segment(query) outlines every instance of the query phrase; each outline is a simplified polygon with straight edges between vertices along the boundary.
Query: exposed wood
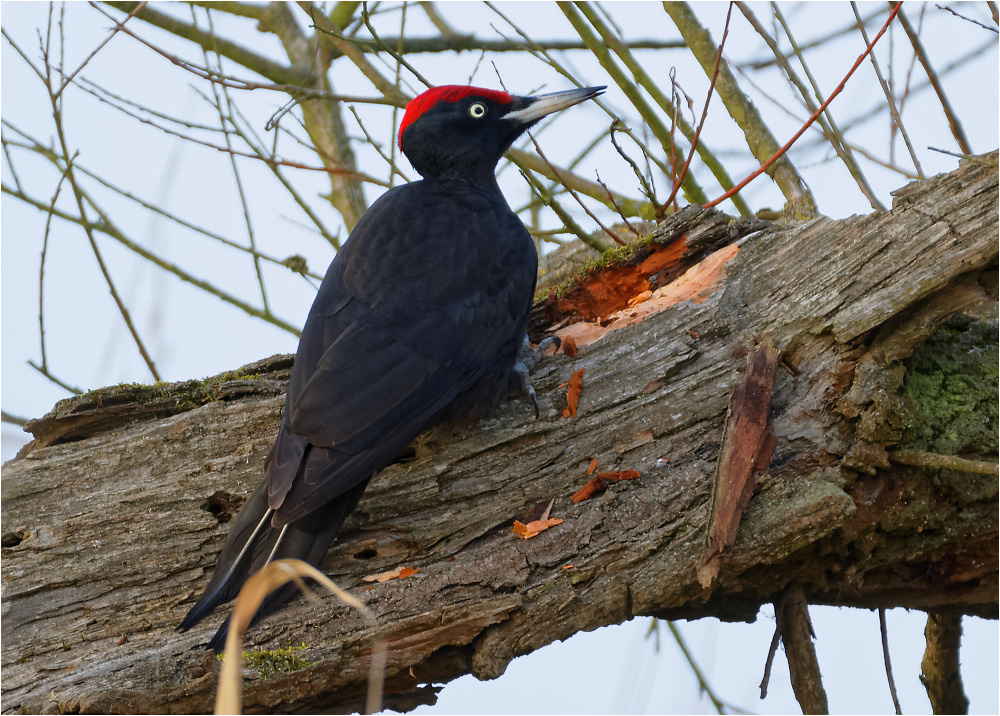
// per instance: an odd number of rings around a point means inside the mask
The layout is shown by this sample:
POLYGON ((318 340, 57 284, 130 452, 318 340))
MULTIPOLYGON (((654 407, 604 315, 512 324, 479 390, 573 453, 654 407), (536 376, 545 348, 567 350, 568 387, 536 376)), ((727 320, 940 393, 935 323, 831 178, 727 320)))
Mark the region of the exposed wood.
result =
MULTIPOLYGON (((605 331, 571 357, 559 354, 541 360, 533 376, 543 412, 537 421, 529 404, 515 400, 478 425, 432 432, 415 443, 415 455, 378 474, 323 566, 335 581, 370 606, 388 639, 387 705, 401 710, 434 699, 435 685, 466 673, 495 679, 513 658, 574 633, 638 616, 750 619, 789 584, 798 583, 810 604, 916 608, 997 617, 997 481, 993 475, 892 462, 892 450, 943 451, 944 434, 921 438, 927 407, 913 381, 931 345, 972 345, 987 374, 996 371, 998 181, 995 156, 898 191, 892 212, 837 221, 822 218, 741 238, 717 212, 687 209, 658 229, 657 238, 730 251, 703 292, 605 331), (727 405, 746 372, 745 355, 767 338, 780 353, 769 414, 778 444, 709 590, 697 578, 727 405), (602 471, 639 471, 578 505, 571 501, 596 457, 602 471), (550 516, 564 521, 528 539, 517 539, 512 523, 534 520, 554 498, 550 516), (575 419, 563 417, 566 380, 579 368, 587 372, 575 419), (420 572, 370 587, 362 578, 404 565, 420 572)), ((39 438, 3 468, 2 710, 205 713, 212 708, 219 663, 202 649, 223 614, 185 635, 172 630, 205 584, 238 503, 256 485, 280 419, 289 359, 283 356, 201 384, 114 389, 76 398, 33 426, 39 438)), ((248 649, 275 649, 305 642, 307 669, 245 684, 244 707, 251 711, 348 711, 362 706, 372 634, 361 617, 327 597, 321 609, 302 599, 250 630, 248 649)), ((964 425, 949 449, 967 461, 996 462, 996 424, 983 419, 977 433, 964 425)), ((995 379, 983 409, 996 411, 995 379)))
POLYGON ((724 427, 719 459, 713 480, 713 486, 705 550, 698 567, 698 578, 702 587, 708 588, 717 576, 722 552, 734 543, 742 515, 756 488, 756 477, 766 471, 770 465, 776 443, 776 439, 770 420, 770 409, 775 371, 779 357, 770 340, 766 337, 761 346, 749 357, 745 376, 733 393, 724 427))

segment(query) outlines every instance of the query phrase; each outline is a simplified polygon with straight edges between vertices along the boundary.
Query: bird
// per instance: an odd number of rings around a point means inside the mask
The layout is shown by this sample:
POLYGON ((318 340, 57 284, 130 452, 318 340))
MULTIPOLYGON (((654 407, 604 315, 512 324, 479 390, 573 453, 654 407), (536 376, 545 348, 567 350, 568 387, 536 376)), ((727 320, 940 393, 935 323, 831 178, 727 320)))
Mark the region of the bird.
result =
MULTIPOLYGON (((442 421, 472 419, 486 415, 518 386, 535 398, 522 362, 539 258, 530 235, 501 192, 495 174, 497 163, 518 137, 544 117, 600 95, 606 87, 589 87, 532 96, 462 85, 434 86, 408 102, 398 131, 398 147, 422 178, 388 190, 364 213, 330 264, 306 319, 289 380, 282 421, 264 468, 264 477, 234 519, 208 586, 177 627, 184 632, 236 595, 244 582, 268 563, 281 558, 297 558, 318 566, 374 474, 391 463, 415 437, 442 421)), ((298 590, 288 584, 271 595, 259 608, 255 621, 286 603, 298 590)), ((206 647, 218 652, 224 644, 229 622, 228 616, 206 647)))

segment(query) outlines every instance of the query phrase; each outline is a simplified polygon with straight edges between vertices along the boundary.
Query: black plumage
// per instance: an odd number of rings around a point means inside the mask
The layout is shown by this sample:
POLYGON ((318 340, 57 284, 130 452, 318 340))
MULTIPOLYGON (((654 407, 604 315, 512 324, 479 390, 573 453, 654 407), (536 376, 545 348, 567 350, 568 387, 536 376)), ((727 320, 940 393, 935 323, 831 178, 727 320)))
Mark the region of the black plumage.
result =
MULTIPOLYGON (((178 627, 187 630, 220 604, 232 599, 249 576, 273 559, 293 557, 318 565, 373 474, 391 462, 415 437, 441 419, 487 413, 507 395, 525 333, 535 285, 538 258, 530 236, 501 193, 494 177, 496 164, 515 139, 542 116, 598 95, 602 88, 590 88, 533 98, 468 87, 453 86, 430 89, 410 103, 400 129, 400 147, 424 179, 386 191, 367 211, 329 267, 304 326, 290 380, 283 420, 265 468, 265 479, 237 514, 208 588, 178 627)), ((258 618, 286 601, 297 589, 291 585, 277 592, 259 609, 258 618)), ((209 645, 218 650, 224 643, 227 619, 209 645)))

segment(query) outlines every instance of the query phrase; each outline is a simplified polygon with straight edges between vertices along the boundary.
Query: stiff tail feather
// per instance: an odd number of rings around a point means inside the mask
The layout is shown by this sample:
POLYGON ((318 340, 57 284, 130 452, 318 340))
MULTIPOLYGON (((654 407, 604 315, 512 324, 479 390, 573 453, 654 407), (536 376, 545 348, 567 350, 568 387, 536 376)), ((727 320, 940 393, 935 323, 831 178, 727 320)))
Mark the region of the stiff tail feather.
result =
MULTIPOLYGON (((268 507, 266 481, 250 496, 238 515, 221 553, 215 572, 204 594, 188 613, 177 628, 181 631, 189 629, 219 606, 234 598, 248 578, 271 561, 290 558, 300 559, 318 567, 339 531, 344 520, 357 504, 367 484, 366 480, 319 509, 302 518, 279 529, 271 525, 272 509, 268 507)), ((275 591, 261 604, 254 618, 255 623, 284 604, 298 592, 297 586, 290 584, 275 591)), ((206 647, 218 652, 224 648, 229 622, 228 616, 206 647)))

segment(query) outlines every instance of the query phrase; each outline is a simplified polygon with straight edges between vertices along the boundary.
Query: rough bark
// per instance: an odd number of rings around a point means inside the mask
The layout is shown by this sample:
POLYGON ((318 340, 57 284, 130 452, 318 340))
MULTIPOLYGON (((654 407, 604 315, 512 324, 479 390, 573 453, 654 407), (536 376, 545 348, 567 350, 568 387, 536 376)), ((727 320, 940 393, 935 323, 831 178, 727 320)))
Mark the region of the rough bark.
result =
MULTIPOLYGON (((400 710, 434 698, 437 684, 470 672, 483 680, 500 676, 511 659, 574 633, 640 616, 749 620, 788 585, 799 584, 809 603, 997 616, 997 477, 989 474, 893 463, 893 455, 956 454, 987 472, 996 461, 997 163, 995 154, 898 191, 890 213, 769 228, 729 246, 743 231, 715 212, 690 207, 659 227, 652 243, 624 262, 635 271, 670 247, 714 269, 717 283, 672 306, 657 294, 603 324, 563 326, 562 333, 585 337, 575 358, 560 354, 542 360, 533 377, 543 411, 536 421, 528 404, 516 400, 476 426, 434 432, 416 441, 413 455, 378 474, 323 566, 336 582, 364 600, 376 614, 389 648, 386 704, 400 710), (767 337, 781 354, 769 411, 777 446, 711 586, 703 589, 697 577, 727 406, 746 369, 746 354, 767 337), (602 470, 637 470, 641 477, 612 484, 600 496, 572 504, 594 457, 602 470), (553 500, 551 515, 564 521, 526 541, 512 534, 513 520, 532 520, 553 500), (580 367, 586 372, 576 420, 564 418, 565 390, 557 387, 580 367), (419 574, 369 587, 361 578, 400 566, 418 567, 419 574), (934 386, 969 409, 935 407, 934 386), (961 377, 986 375, 985 384, 948 382, 962 359, 961 377)), ((164 386, 121 386, 67 401, 32 426, 37 439, 3 469, 3 711, 204 712, 211 708, 219 663, 202 649, 222 615, 184 635, 172 630, 208 580, 233 512, 258 480, 281 414, 289 358, 279 357, 212 380, 164 386)), ((321 607, 301 599, 249 632, 248 649, 271 650, 305 642, 303 670, 247 681, 243 705, 250 711, 345 711, 361 706, 372 635, 360 616, 326 597, 321 607)), ((553 299, 538 312, 570 316, 576 310, 553 299)))

